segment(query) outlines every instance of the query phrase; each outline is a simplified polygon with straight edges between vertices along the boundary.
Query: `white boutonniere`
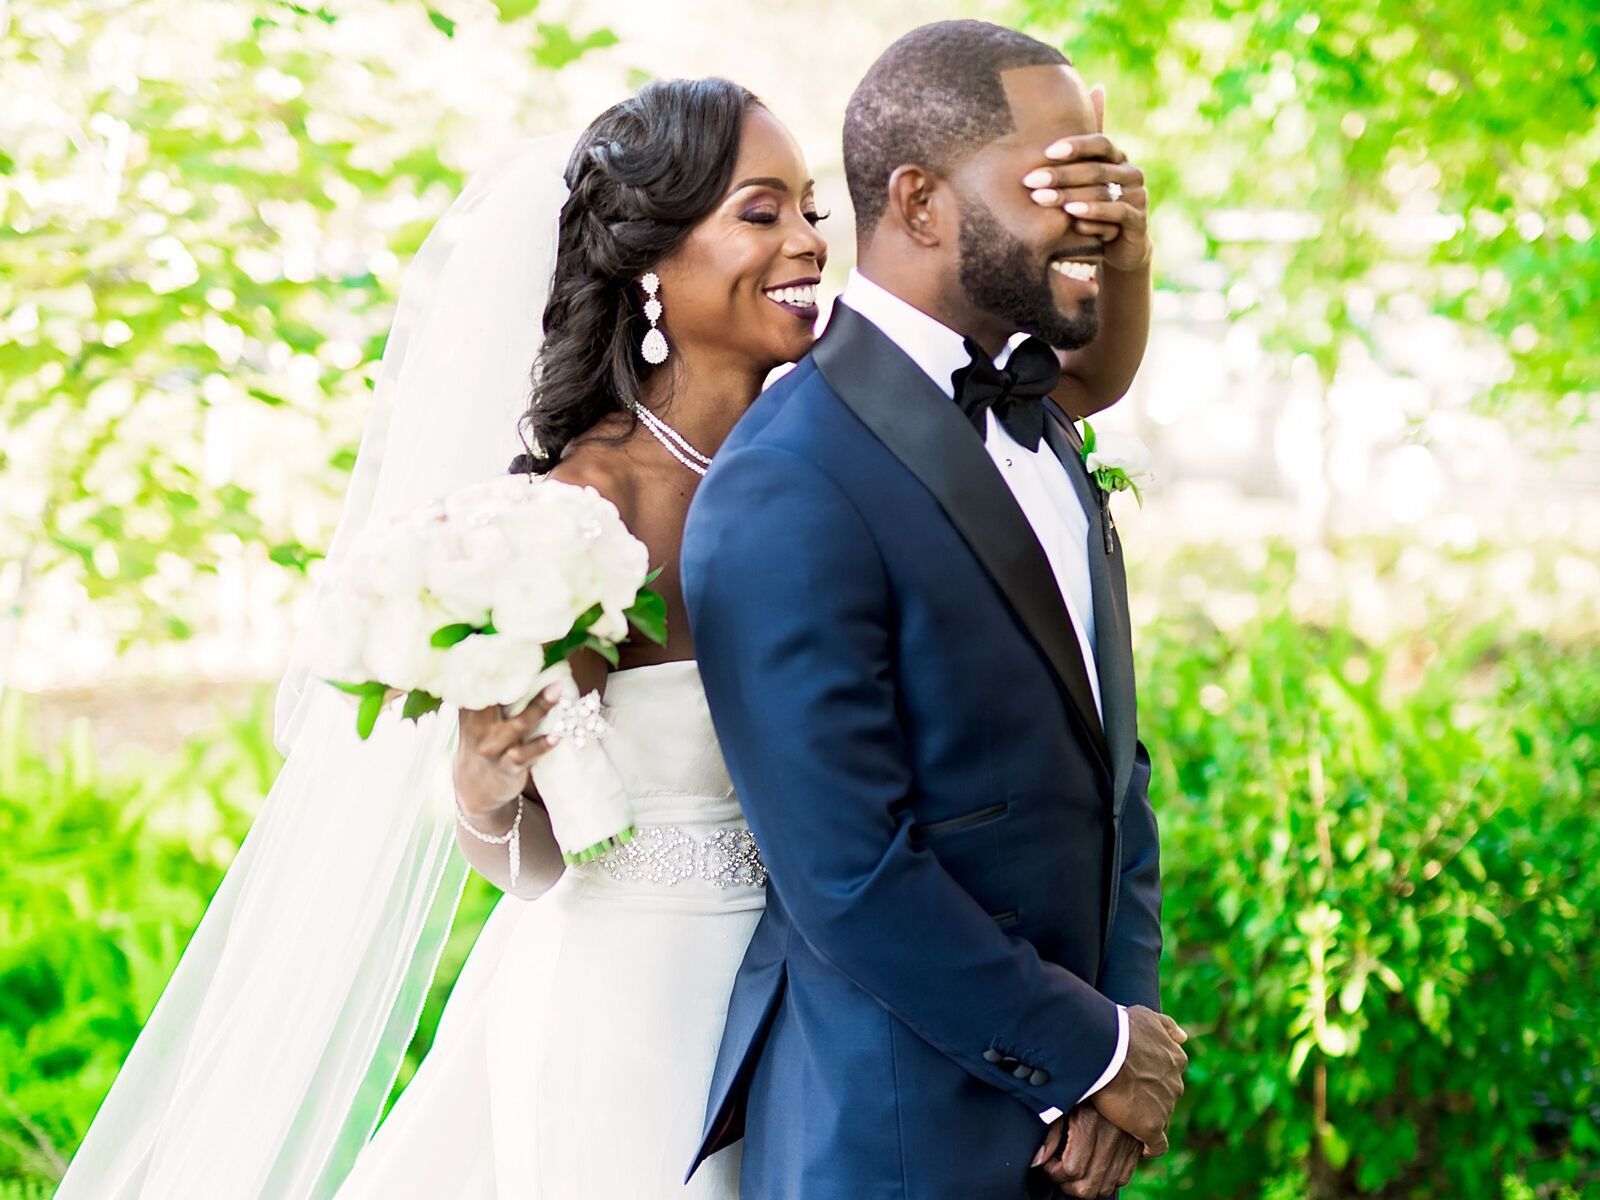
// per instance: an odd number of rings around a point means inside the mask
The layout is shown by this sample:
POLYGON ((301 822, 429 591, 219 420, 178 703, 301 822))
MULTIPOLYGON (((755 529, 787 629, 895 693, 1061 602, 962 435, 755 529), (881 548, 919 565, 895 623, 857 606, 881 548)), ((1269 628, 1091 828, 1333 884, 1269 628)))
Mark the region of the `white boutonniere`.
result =
POLYGON ((1103 492, 1108 494, 1130 489, 1142 507, 1141 487, 1149 486, 1154 480, 1151 453, 1146 445, 1134 435, 1112 431, 1098 435, 1088 421, 1084 419, 1082 456, 1086 468, 1103 492))

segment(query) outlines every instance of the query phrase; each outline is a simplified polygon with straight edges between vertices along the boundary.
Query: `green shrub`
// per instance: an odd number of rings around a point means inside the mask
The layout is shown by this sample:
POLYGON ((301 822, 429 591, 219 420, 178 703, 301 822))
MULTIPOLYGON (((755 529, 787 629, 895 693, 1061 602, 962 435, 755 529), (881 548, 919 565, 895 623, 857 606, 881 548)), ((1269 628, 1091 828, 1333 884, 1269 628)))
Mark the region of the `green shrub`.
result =
POLYGON ((1600 826, 1594 807, 1600 752, 1600 647, 1557 648, 1527 634, 1504 642, 1491 627, 1442 650, 1424 634, 1382 653, 1341 628, 1313 629, 1269 608, 1247 629, 1227 637, 1198 617, 1162 623, 1141 644, 1141 732, 1155 759, 1153 794, 1162 826, 1167 946, 1163 1001, 1192 1035, 1188 1092, 1175 1118, 1172 1157, 1148 1169, 1130 1197, 1547 1197, 1600 1194, 1594 1151, 1600 1147, 1600 979, 1595 968, 1600 927, 1600 826))
MULTIPOLYGON (((1143 1169, 1128 1200, 1185 1195, 1217 1200, 1380 1197, 1557 1200, 1600 1194, 1596 1158, 1600 903, 1600 826, 1592 812, 1600 759, 1600 646, 1557 646, 1488 626, 1466 636, 1441 627, 1378 650, 1338 624, 1316 628, 1274 607, 1263 586, 1261 616, 1226 634, 1195 614, 1164 617, 1141 635, 1141 729, 1154 757, 1166 883, 1165 1004, 1192 1032, 1189 1088, 1175 1119, 1172 1155, 1143 1169)), ((161 760, 101 771, 80 728, 52 755, 38 753, 16 700, 0 708, 0 837, 9 861, 0 879, 0 1200, 33 1200, 32 1186, 58 1177, 199 918, 275 769, 265 694, 250 713, 161 760)), ((399 1085, 403 1087, 432 1038, 442 1005, 496 893, 473 877, 399 1085)))
MULTIPOLYGON (((49 756, 37 750, 21 699, 13 692, 0 707, 0 840, 7 862, 0 876, 0 1182, 58 1179, 197 924, 279 763, 267 735, 271 699, 264 693, 250 712, 158 761, 136 762, 115 773, 103 772, 90 745, 88 727, 79 722, 49 756)), ((25 1197, 27 1189, 0 1194, 25 1197)))

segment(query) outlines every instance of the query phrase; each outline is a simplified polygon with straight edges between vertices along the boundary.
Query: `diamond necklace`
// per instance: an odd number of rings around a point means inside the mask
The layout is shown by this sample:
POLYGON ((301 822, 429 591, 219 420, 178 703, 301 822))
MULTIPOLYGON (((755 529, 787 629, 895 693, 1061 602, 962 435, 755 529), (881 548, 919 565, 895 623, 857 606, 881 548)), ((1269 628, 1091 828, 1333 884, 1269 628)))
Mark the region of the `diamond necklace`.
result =
POLYGON ((669 424, 641 404, 631 405, 633 413, 653 436, 682 464, 698 475, 704 476, 711 463, 711 458, 699 451, 669 424))

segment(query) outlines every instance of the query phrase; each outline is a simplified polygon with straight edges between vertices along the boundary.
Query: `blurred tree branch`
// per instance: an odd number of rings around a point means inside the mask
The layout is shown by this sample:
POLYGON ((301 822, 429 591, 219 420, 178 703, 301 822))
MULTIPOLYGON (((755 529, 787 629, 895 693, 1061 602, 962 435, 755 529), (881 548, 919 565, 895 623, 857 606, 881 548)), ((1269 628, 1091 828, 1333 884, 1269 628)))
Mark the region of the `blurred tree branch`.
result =
POLYGON ((0 329, 0 550, 13 638, 28 603, 28 582, 66 570, 115 615, 124 640, 188 635, 198 579, 248 555, 303 567, 324 531, 294 501, 342 489, 402 267, 463 179, 446 148, 472 131, 450 91, 469 79, 506 123, 535 133, 553 71, 615 38, 539 20, 529 0, 482 3, 360 0, 315 4, 254 0, 197 6, 178 0, 13 0, 0 8, 0 329), (486 37, 522 56, 511 80, 472 72, 486 37))

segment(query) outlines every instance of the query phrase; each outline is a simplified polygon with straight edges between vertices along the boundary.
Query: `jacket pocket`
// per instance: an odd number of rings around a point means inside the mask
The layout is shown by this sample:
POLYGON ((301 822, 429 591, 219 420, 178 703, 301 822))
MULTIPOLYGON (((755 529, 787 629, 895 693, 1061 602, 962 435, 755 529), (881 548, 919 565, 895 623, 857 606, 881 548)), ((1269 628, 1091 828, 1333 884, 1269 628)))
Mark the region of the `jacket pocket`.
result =
POLYGON ((1001 802, 960 816, 913 826, 913 833, 924 839, 935 838, 973 828, 1000 819, 1006 814, 1008 807, 1007 803, 1001 802))

